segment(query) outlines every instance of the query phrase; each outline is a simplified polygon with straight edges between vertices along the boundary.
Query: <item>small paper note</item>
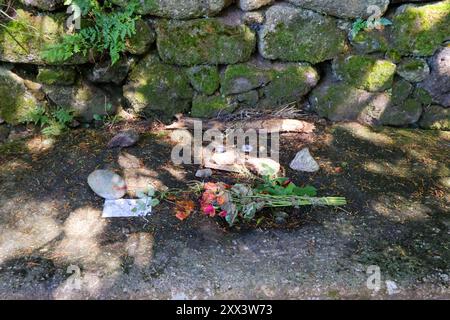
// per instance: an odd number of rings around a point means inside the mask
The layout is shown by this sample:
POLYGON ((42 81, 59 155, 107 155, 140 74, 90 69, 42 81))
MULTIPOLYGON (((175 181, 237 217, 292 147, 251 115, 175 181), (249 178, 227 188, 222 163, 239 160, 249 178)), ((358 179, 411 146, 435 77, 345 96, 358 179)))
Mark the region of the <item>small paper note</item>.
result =
POLYGON ((139 210, 138 206, 138 202, 143 200, 131 199, 119 199, 117 200, 105 200, 102 217, 105 218, 131 217, 140 217, 145 216, 151 213, 152 209, 150 205, 144 210, 139 210))

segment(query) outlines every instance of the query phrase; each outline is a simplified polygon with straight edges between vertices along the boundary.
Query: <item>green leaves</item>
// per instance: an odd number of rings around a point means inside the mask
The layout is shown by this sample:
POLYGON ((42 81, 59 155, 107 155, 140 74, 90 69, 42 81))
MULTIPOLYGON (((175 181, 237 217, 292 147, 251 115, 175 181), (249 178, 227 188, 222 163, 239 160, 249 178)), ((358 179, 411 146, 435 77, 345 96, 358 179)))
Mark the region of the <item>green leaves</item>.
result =
POLYGON ((136 191, 136 195, 139 199, 135 208, 132 209, 132 212, 138 212, 143 215, 144 214, 150 209, 155 206, 159 205, 160 201, 156 198, 154 198, 156 193, 156 191, 152 186, 148 186, 146 190, 141 190, 137 192, 136 191))
POLYGON ((292 182, 287 178, 281 178, 271 179, 268 177, 264 177, 264 183, 256 186, 255 190, 257 193, 266 194, 277 196, 291 196, 289 195, 298 196, 308 196, 313 197, 317 195, 317 189, 311 186, 299 187, 292 182))
POLYGON ((136 22, 139 18, 136 12, 139 3, 135 1, 131 1, 125 9, 113 8, 111 1, 104 1, 101 6, 98 1, 91 0, 68 0, 65 5, 75 4, 79 6, 85 19, 90 19, 92 23, 88 23, 88 27, 84 28, 77 33, 64 36, 59 44, 49 46, 43 53, 43 58, 50 63, 62 62, 72 58, 74 54, 82 53, 85 57, 91 50, 100 53, 108 52, 113 66, 120 58, 120 54, 124 52, 126 47, 126 39, 136 33, 136 22))
POLYGON ((61 134, 73 120, 74 118, 73 110, 68 109, 60 108, 52 112, 48 111, 43 107, 39 107, 29 113, 28 118, 28 122, 34 123, 36 126, 40 126, 42 128, 42 134, 49 136, 57 136, 61 134))
POLYGON ((364 20, 360 18, 353 23, 352 28, 350 34, 351 39, 354 39, 358 34, 360 32, 364 30, 370 30, 382 28, 384 26, 392 25, 392 23, 389 19, 385 18, 374 19, 369 21, 370 20, 364 20))

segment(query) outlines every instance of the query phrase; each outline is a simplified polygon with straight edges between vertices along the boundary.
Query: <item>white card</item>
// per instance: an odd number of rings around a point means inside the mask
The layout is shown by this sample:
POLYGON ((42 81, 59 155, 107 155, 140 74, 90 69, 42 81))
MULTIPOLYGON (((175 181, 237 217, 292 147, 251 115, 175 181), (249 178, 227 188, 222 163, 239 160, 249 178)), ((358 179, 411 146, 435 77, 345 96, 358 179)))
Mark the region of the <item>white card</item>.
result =
POLYGON ((128 217, 140 217, 145 216, 152 212, 151 206, 147 206, 146 210, 142 211, 138 209, 138 201, 143 201, 136 199, 120 199, 116 200, 105 200, 102 217, 105 218, 128 217))

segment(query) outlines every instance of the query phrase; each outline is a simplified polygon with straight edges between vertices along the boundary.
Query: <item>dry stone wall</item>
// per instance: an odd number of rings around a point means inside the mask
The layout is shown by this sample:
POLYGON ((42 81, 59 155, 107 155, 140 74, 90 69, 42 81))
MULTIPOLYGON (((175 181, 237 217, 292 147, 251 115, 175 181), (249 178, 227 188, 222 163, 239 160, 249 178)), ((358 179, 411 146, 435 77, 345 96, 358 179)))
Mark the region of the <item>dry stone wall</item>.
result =
MULTIPOLYGON (((291 102, 301 102, 319 115, 334 121, 357 121, 371 125, 418 126, 428 129, 450 130, 450 1, 358 0, 341 1, 325 0, 142 0, 139 11, 142 16, 137 25, 137 34, 127 40, 126 51, 116 64, 90 56, 76 55, 67 61, 49 64, 41 54, 48 44, 58 43, 66 32, 65 23, 68 17, 63 0, 0 0, 0 9, 13 5, 13 20, 3 19, 0 28, 0 118, 11 125, 25 121, 27 112, 37 106, 55 106, 74 109, 81 121, 91 122, 95 114, 105 114, 105 103, 110 106, 108 114, 122 107, 168 120, 181 111, 199 117, 213 117, 219 112, 231 112, 240 108, 275 108, 291 102), (388 18, 392 25, 359 32, 355 37, 351 35, 352 24, 359 18, 370 19, 375 16, 388 18)), ((116 6, 127 6, 127 0, 113 0, 116 6)))

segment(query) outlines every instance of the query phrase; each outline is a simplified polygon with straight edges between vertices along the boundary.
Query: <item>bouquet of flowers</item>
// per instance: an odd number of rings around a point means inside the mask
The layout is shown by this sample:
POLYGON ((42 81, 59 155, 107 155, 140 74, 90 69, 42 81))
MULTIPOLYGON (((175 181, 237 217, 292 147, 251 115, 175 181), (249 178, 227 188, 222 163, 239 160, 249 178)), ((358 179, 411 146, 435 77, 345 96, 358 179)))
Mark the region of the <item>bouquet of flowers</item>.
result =
POLYGON ((201 211, 208 216, 213 217, 217 215, 226 219, 229 225, 233 226, 238 219, 249 221, 255 218, 256 213, 265 208, 290 207, 297 207, 309 205, 336 206, 341 206, 346 204, 346 199, 342 197, 316 197, 316 188, 309 186, 302 188, 297 186, 287 178, 270 179, 266 177, 263 183, 254 187, 244 184, 229 185, 221 182, 215 183, 210 182, 202 184, 198 188, 201 192, 200 205, 201 211))

